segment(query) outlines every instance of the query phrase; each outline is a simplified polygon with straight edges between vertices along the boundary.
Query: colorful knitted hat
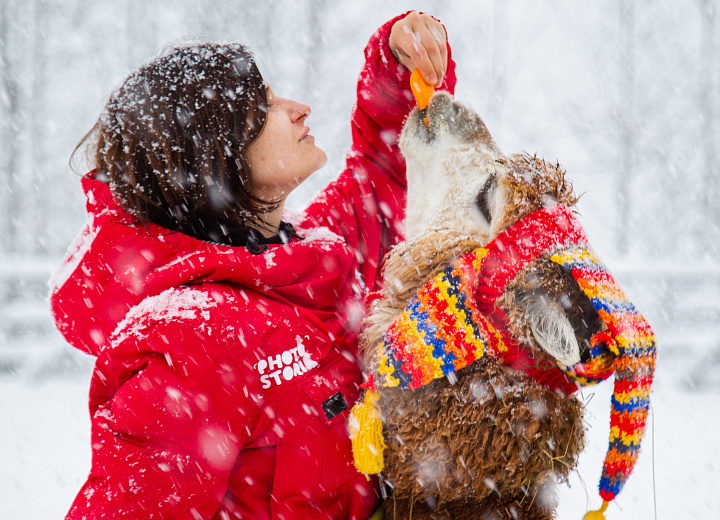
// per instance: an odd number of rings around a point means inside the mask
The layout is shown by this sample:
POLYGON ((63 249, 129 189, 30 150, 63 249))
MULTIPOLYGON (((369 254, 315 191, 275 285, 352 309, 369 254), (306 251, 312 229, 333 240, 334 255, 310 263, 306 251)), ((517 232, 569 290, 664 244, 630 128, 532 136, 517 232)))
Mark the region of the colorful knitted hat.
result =
POLYGON ((356 468, 366 474, 382 472, 384 443, 377 405, 377 387, 418 388, 440 377, 447 377, 486 355, 493 356, 506 366, 519 370, 549 388, 569 394, 584 386, 594 384, 616 374, 612 400, 610 442, 599 487, 604 503, 600 511, 588 513, 602 515, 608 503, 619 493, 635 465, 646 424, 656 353, 654 335, 648 323, 625 296, 618 284, 587 246, 587 238, 578 220, 563 206, 554 206, 531 213, 506 230, 485 247, 467 253, 425 284, 389 326, 377 351, 377 364, 363 386, 367 389, 365 401, 354 406, 350 425, 356 468), (569 367, 561 365, 536 365, 529 352, 507 333, 507 318, 496 302, 512 279, 529 261, 544 255, 571 273, 608 329, 592 337, 590 360, 569 367))

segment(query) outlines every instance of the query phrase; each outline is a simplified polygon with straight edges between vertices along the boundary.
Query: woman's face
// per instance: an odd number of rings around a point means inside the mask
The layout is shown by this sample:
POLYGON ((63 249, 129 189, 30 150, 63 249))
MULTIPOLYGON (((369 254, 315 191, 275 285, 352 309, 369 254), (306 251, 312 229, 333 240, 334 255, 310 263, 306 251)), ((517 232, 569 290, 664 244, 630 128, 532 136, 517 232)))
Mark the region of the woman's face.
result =
POLYGON ((254 191, 254 195, 265 201, 277 201, 284 200, 290 192, 311 174, 325 165, 327 158, 323 150, 316 146, 314 137, 309 134, 309 128, 304 124, 310 113, 310 107, 301 103, 275 96, 271 89, 268 89, 268 100, 269 108, 265 125, 261 133, 247 148, 247 156, 250 166, 254 191))

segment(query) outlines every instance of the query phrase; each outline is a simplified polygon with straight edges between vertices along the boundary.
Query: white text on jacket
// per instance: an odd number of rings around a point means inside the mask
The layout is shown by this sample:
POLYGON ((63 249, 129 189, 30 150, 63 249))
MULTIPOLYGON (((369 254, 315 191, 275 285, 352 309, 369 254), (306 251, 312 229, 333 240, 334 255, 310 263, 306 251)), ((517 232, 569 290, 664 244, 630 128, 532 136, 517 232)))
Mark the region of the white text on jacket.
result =
POLYGON ((287 350, 279 354, 262 359, 258 362, 257 367, 262 384, 262 389, 267 389, 274 384, 278 385, 282 384, 283 380, 289 381, 295 377, 300 376, 318 365, 305 350, 304 345, 300 344, 298 346, 287 350))

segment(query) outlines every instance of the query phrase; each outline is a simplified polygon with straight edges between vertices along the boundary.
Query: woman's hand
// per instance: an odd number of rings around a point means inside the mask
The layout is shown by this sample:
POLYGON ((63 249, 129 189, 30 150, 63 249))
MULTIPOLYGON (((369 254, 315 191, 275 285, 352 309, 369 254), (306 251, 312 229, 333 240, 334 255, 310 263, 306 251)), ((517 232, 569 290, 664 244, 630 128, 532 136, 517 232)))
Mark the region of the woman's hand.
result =
POLYGON ((389 45, 396 58, 402 65, 411 70, 418 68, 426 82, 437 87, 441 84, 447 68, 447 47, 446 34, 443 25, 428 14, 421 14, 413 11, 392 26, 389 41, 389 45))

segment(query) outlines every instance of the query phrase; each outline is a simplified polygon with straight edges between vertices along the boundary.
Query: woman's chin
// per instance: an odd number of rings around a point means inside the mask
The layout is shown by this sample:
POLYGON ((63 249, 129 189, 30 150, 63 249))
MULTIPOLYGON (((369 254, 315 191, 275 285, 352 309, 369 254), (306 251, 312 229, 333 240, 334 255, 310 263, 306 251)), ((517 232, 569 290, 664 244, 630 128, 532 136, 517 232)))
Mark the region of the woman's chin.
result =
POLYGON ((307 174, 301 177, 296 177, 296 181, 298 185, 303 182, 309 177, 322 168, 326 165, 328 160, 327 156, 323 150, 317 148, 314 160, 307 174))
POLYGON ((327 157, 324 157, 322 161, 319 165, 317 169, 314 171, 317 171, 321 169, 326 166, 327 162, 328 162, 327 157))
POLYGON ((319 157, 320 155, 317 168, 313 171, 316 171, 324 167, 327 163, 328 159, 326 154, 322 149, 318 147, 317 149, 319 152, 319 157))

